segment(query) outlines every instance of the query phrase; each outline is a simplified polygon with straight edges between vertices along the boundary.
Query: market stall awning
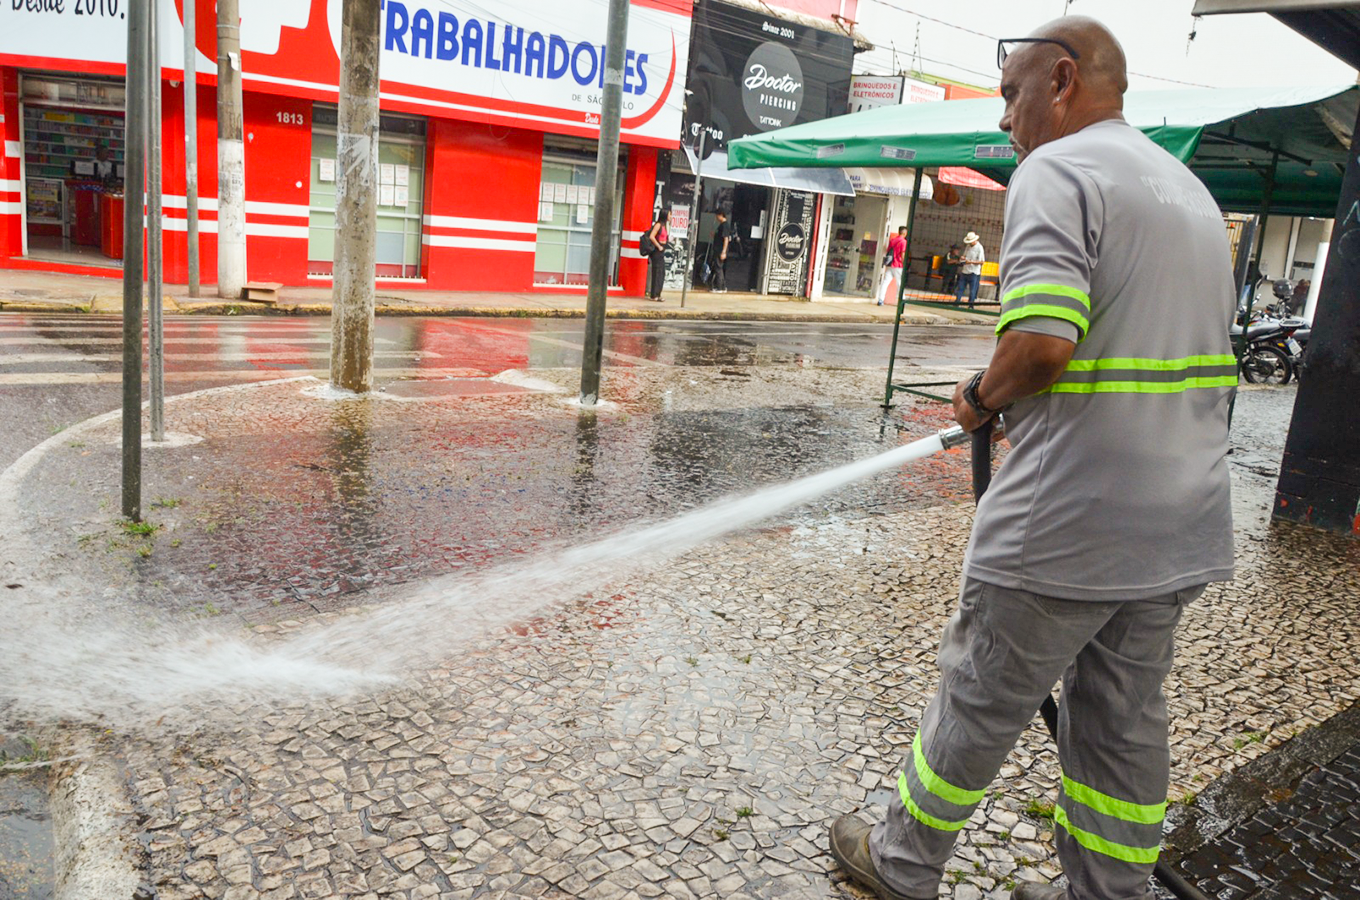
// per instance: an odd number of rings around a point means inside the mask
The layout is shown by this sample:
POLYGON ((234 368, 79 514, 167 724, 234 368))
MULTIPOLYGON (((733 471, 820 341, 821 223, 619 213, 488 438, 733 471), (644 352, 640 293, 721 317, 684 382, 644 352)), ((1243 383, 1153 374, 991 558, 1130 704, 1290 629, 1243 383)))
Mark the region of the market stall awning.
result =
POLYGON ((686 145, 685 150, 691 171, 700 171, 704 180, 716 179, 739 183, 848 196, 853 196, 855 192, 844 172, 839 168, 779 167, 765 167, 754 169, 729 170, 727 155, 721 152, 714 152, 703 160, 701 171, 694 150, 686 145))
MULTIPOLYGON (((853 167, 844 170, 856 193, 870 193, 911 197, 915 180, 913 170, 900 168, 873 168, 853 167)), ((933 198, 933 183, 931 177, 922 175, 919 199, 928 200, 933 198)))
MULTIPOLYGON (((1226 211, 1259 212, 1269 184, 1270 211, 1278 214, 1328 216, 1333 215, 1360 97, 1360 87, 1350 85, 1306 88, 1235 88, 1129 92, 1125 98, 1125 119, 1196 171, 1226 211)), ((1004 108, 1000 97, 883 107, 738 139, 727 147, 732 168, 768 166, 831 167, 915 167, 968 166, 1004 184, 1017 164, 1007 136, 996 127, 1004 108)))

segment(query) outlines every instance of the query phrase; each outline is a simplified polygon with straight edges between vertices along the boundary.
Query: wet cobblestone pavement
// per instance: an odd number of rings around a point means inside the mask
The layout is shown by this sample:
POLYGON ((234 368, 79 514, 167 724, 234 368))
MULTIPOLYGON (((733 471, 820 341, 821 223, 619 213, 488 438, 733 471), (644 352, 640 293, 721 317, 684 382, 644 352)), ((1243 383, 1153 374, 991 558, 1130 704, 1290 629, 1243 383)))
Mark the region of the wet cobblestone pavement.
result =
MULTIPOLYGON (((865 896, 846 883, 826 851, 826 825, 842 812, 879 814, 933 684, 936 641, 953 604, 971 515, 966 454, 955 451, 862 483, 795 512, 544 608, 506 628, 469 632, 435 653, 442 661, 368 696, 199 708, 192 723, 115 727, 103 745, 124 763, 148 879, 160 900, 269 898, 796 898, 865 896)), ((203 437, 201 443, 147 450, 147 514, 162 530, 143 538, 116 527, 116 422, 90 427, 62 443, 25 477, 16 514, 34 551, 30 574, 67 586, 96 584, 105 600, 249 630, 261 646, 283 645, 328 623, 360 622, 427 579, 536 555, 543 547, 691 508, 731 492, 784 480, 895 446, 946 424, 942 408, 903 404, 885 425, 873 398, 881 372, 750 367, 721 371, 635 369, 612 374, 605 393, 618 404, 588 420, 544 390, 432 399, 330 402, 304 397, 297 382, 191 398, 167 408, 171 430, 203 437)), ((1185 615, 1177 664, 1166 686, 1172 710, 1172 800, 1188 802, 1208 784, 1360 699, 1353 672, 1360 636, 1354 611, 1360 556, 1356 543, 1251 519, 1251 507, 1269 502, 1239 463, 1239 580, 1212 588, 1185 615)), ((1049 818, 1057 774, 1054 747, 1037 723, 1023 737, 960 843, 941 894, 959 900, 1006 897, 1014 880, 1056 877, 1049 818)), ((534 370, 533 377, 572 385, 571 370, 534 370)))
POLYGON ((1214 842, 1182 860, 1181 867, 1208 894, 1222 900, 1278 900, 1286 898, 1321 898, 1339 900, 1360 896, 1360 744, 1330 763, 1307 774, 1288 798, 1261 811, 1214 842))

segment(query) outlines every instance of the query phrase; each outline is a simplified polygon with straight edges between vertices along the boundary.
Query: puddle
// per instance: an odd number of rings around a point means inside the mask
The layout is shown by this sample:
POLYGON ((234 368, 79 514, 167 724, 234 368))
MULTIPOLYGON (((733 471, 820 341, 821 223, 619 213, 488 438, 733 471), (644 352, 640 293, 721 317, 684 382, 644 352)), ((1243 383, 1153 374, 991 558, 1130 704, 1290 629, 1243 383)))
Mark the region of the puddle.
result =
POLYGON ((46 774, 23 773, 0 774, 0 896, 8 900, 50 900, 54 897, 53 838, 47 806, 46 774))

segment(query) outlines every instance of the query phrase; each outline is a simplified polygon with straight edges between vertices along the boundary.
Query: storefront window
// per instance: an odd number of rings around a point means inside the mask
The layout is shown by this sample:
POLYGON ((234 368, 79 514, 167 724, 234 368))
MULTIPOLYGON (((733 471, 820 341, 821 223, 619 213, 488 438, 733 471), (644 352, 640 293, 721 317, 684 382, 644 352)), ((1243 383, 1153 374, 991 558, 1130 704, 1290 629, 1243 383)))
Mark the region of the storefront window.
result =
POLYGON ((886 249, 886 231, 887 197, 861 195, 852 197, 836 196, 832 213, 830 239, 824 288, 829 292, 865 297, 874 295, 882 257, 886 249))
MULTIPOLYGON (((534 283, 549 285, 588 285, 591 236, 593 224, 596 178, 595 162, 545 154, 542 168, 538 225, 535 254, 534 283)), ((609 284, 618 285, 618 271, 623 178, 616 180, 615 217, 610 244, 609 284)))
POLYGON ((22 136, 24 167, 24 202, 26 254, 55 260, 88 264, 116 264, 122 255, 121 204, 125 146, 123 106, 125 91, 122 81, 25 75, 21 76, 22 136))
MULTIPOLYGON (((377 276, 389 278, 416 278, 420 275, 421 227, 424 187, 425 121, 419 118, 382 114, 380 121, 379 165, 376 252, 377 276)), ((336 182, 336 108, 329 106, 318 106, 314 109, 309 214, 308 269, 311 274, 331 274, 334 257, 336 182)))

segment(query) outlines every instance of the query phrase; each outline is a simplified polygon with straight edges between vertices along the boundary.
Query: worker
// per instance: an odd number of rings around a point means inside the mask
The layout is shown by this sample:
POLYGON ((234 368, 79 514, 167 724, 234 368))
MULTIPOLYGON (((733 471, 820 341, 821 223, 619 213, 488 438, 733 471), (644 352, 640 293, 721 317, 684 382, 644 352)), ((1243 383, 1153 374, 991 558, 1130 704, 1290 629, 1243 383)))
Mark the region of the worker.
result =
POLYGON ((1058 743, 1062 779, 1054 814, 1056 848, 1068 886, 1022 883, 1013 890, 1014 900, 1150 900, 1149 879, 1159 851, 1169 778, 1168 717, 1162 683, 1172 664, 1174 630, 1183 611, 1211 582, 1231 579, 1233 553, 1228 469, 1228 408, 1237 382, 1226 330, 1235 308, 1229 249, 1218 207, 1202 183, 1183 165, 1122 119, 1126 57, 1112 33, 1091 18, 1067 17, 1041 27, 1027 38, 999 43, 1005 111, 1000 122, 1021 160, 1009 189, 1001 262, 1003 306, 989 368, 957 384, 953 414, 971 432, 1002 412, 1011 449, 978 507, 965 559, 960 599, 938 648, 941 681, 918 726, 885 819, 872 826, 853 815, 838 819, 831 828, 831 853, 852 878, 884 898, 934 898, 955 843, 1020 734, 1061 677, 1058 743))

